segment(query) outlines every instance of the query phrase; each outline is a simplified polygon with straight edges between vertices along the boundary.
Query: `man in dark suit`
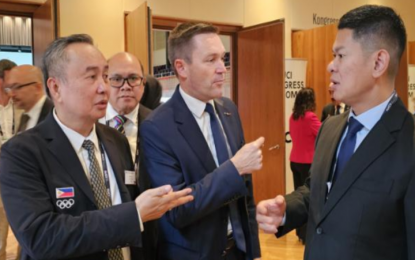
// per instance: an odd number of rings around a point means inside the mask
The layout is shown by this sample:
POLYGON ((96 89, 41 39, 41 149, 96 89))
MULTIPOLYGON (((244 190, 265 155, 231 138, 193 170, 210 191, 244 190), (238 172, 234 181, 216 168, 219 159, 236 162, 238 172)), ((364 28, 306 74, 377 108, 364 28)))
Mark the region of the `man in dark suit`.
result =
POLYGON ((262 167, 262 156, 260 148, 264 141, 262 137, 251 143, 244 145, 244 138, 241 123, 236 106, 228 99, 222 97, 226 69, 223 60, 225 50, 214 26, 204 24, 184 23, 175 28, 169 36, 169 58, 180 84, 170 100, 155 110, 141 125, 142 160, 154 187, 169 184, 177 191, 191 186, 195 201, 169 211, 159 222, 159 240, 160 252, 159 259, 191 260, 198 259, 208 260, 215 259, 252 259, 260 257, 260 252, 251 177, 249 173, 262 167))
POLYGON ((53 108, 53 104, 51 100, 46 97, 44 90, 44 83, 43 74, 38 67, 30 65, 21 65, 15 67, 10 71, 5 90, 11 97, 16 107, 23 110, 24 112, 21 117, 18 132, 30 129, 44 120, 49 113, 53 108))
POLYGON ((39 125, 15 137, 3 146, 0 158, 0 177, 1 191, 7 215, 14 233, 22 248, 22 259, 94 259, 99 260, 138 259, 135 248, 142 245, 142 223, 158 218, 171 208, 191 200, 190 189, 174 193, 169 185, 144 192, 133 201, 126 187, 134 176, 134 169, 127 140, 115 130, 100 124, 96 124, 97 120, 105 115, 108 97, 108 65, 100 51, 93 46, 92 39, 86 35, 73 35, 68 37, 57 39, 49 46, 44 55, 45 75, 47 79, 48 93, 55 105, 54 111, 39 125))
POLYGON ((331 103, 327 104, 323 109, 322 111, 321 122, 324 122, 328 117, 336 115, 339 115, 349 110, 349 106, 348 106, 341 102, 334 99, 333 96, 333 90, 329 88, 329 92, 331 99, 331 103))
POLYGON ((403 21, 390 7, 367 5, 352 10, 340 18, 337 35, 333 48, 334 60, 327 66, 331 76, 334 99, 343 101, 351 106, 350 113, 327 119, 321 128, 316 144, 316 149, 310 178, 305 186, 286 196, 260 202, 257 208, 257 219, 261 228, 268 232, 276 233, 280 236, 307 222, 308 227, 305 259, 333 260, 365 260, 369 259, 386 260, 415 260, 415 184, 414 121, 412 117, 396 94, 394 84, 402 54, 406 45, 406 34, 403 21))
POLYGON ((163 92, 161 83, 154 77, 150 75, 146 75, 145 79, 144 88, 144 92, 140 101, 141 104, 153 110, 158 107, 161 103, 160 102, 162 96, 162 92, 163 92))
MULTIPOLYGON (((151 184, 146 173, 141 170, 139 157, 140 137, 139 126, 152 111, 141 104, 140 101, 143 95, 145 79, 140 61, 133 55, 129 53, 123 52, 115 55, 108 60, 109 70, 108 68, 110 90, 109 88, 109 103, 107 109, 105 118, 102 123, 106 124, 114 128, 127 137, 130 146, 132 159, 134 161, 136 174, 139 176, 138 183, 132 183, 131 188, 133 187, 141 192, 151 188, 151 184)), ((156 223, 153 221, 144 224, 143 240, 144 258, 149 260, 156 259, 156 243, 156 223)), ((136 194, 136 191, 131 191, 130 194, 136 194)))

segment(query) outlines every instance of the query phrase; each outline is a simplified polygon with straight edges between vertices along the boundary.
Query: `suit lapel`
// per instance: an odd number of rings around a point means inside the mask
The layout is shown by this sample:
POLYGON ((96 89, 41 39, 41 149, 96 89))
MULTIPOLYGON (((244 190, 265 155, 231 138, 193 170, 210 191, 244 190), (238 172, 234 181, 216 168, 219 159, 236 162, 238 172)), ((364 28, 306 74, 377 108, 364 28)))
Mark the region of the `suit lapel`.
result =
POLYGON ((363 141, 351 158, 349 162, 345 167, 344 172, 339 177, 337 181, 329 195, 329 198, 324 206, 320 221, 321 222, 330 212, 350 188, 353 184, 371 164, 377 160, 395 141, 395 139, 391 133, 400 129, 402 125, 402 122, 405 118, 402 111, 405 110, 402 103, 399 99, 392 107, 389 112, 385 113, 379 121, 373 128, 363 141))
POLYGON ((111 166, 114 173, 120 193, 123 202, 130 201, 130 198, 127 190, 124 184, 124 170, 123 165, 121 161, 121 156, 118 148, 114 142, 109 136, 104 134, 102 127, 106 127, 100 124, 96 124, 96 129, 97 135, 100 141, 103 145, 109 160, 110 164, 111 165, 107 165, 108 169, 111 166))
POLYGON ((46 98, 41 110, 40 115, 39 113, 39 118, 37 122, 37 124, 38 124, 44 120, 48 114, 52 109, 53 108, 53 104, 50 100, 49 98, 46 98))
POLYGON ((171 99, 174 111, 174 119, 176 123, 178 129, 181 134, 191 148, 197 156, 207 172, 213 171, 216 167, 216 165, 211 152, 203 135, 194 117, 186 105, 182 97, 181 97, 178 87, 171 99))
POLYGON ((62 166, 62 167, 78 186, 81 191, 95 204, 95 199, 93 195, 92 190, 83 168, 76 153, 73 148, 69 140, 55 120, 51 112, 45 120, 46 124, 40 124, 40 131, 43 135, 45 139, 49 140, 48 148, 52 154, 62 166))
POLYGON ((327 190, 326 184, 332 171, 333 160, 334 160, 336 155, 338 144, 339 143, 346 125, 348 116, 348 113, 345 113, 337 117, 330 118, 330 126, 327 126, 322 136, 318 138, 318 145, 315 154, 322 155, 330 155, 327 157, 325 156, 315 157, 312 166, 312 172, 314 173, 311 178, 313 183, 312 187, 318 194, 319 199, 318 202, 318 209, 316 212, 322 213, 321 212, 324 206, 327 190))

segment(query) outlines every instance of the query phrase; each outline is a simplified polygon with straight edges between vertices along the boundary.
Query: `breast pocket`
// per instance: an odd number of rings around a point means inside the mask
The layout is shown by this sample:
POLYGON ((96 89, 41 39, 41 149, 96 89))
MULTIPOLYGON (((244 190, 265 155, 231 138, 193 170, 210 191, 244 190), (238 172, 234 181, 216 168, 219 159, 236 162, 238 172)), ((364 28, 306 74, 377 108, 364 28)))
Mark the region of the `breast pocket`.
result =
POLYGON ((353 186, 353 188, 356 189, 372 193, 380 193, 389 194, 392 189, 394 182, 393 180, 382 180, 382 181, 370 179, 359 179, 353 186))

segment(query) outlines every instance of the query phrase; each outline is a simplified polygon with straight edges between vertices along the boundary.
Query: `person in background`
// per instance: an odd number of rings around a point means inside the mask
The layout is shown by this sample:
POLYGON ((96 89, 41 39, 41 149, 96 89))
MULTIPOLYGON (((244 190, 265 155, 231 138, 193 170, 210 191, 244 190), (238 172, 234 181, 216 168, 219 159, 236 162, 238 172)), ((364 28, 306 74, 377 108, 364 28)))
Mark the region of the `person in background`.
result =
MULTIPOLYGON (((5 90, 6 81, 10 72, 13 67, 18 66, 13 62, 3 58, 0 62, 0 138, 0 148, 2 143, 4 143, 16 133, 22 111, 14 107, 12 100, 5 90)), ((6 255, 7 239, 9 227, 2 200, 0 195, 0 260, 6 260, 6 255)))
MULTIPOLYGON (((339 115, 349 110, 349 106, 348 106, 342 102, 338 101, 333 98, 333 91, 329 86, 329 90, 328 91, 331 99, 331 103, 327 104, 323 109, 322 111, 321 122, 324 122, 328 117, 336 115, 339 115)), ((330 87, 332 84, 333 83, 330 83, 330 87)))
MULTIPOLYGON (((293 175, 294 187, 296 189, 305 184, 306 179, 309 177, 309 171, 313 160, 315 140, 321 125, 321 123, 314 112, 316 107, 314 90, 311 88, 303 88, 298 93, 295 100, 293 111, 289 121, 289 129, 292 142, 292 149, 290 155, 290 164, 293 175)), ((306 224, 302 227, 297 229, 296 233, 299 239, 304 244, 306 240, 306 224)))
MULTIPOLYGON (((101 122, 116 129, 122 134, 126 136, 130 146, 132 159, 135 165, 136 177, 139 181, 127 185, 133 200, 137 194, 151 188, 151 184, 146 173, 140 165, 140 133, 139 128, 141 124, 152 111, 140 103, 140 101, 143 95, 145 80, 144 72, 140 62, 134 55, 126 52, 121 52, 111 57, 108 61, 109 93, 109 103, 107 108, 106 115, 101 122)), ((156 223, 154 220, 144 223, 142 258, 146 260, 156 259, 157 233, 156 223)))
POLYGON ((30 65, 21 65, 15 67, 10 71, 5 89, 6 91, 12 99, 14 104, 17 108, 22 109, 24 112, 21 117, 17 133, 33 128, 36 125, 43 121, 53 108, 53 103, 45 94, 44 80, 42 71, 38 67, 30 65))

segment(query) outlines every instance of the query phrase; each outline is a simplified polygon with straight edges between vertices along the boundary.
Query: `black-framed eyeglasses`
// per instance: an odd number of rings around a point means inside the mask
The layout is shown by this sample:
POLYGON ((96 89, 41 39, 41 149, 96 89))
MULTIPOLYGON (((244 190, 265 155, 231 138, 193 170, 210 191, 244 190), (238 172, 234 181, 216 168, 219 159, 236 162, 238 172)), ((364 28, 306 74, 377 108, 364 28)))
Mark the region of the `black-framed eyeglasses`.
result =
POLYGON ((18 85, 7 87, 4 89, 6 93, 11 93, 9 92, 15 91, 27 86, 38 83, 39 82, 29 82, 31 83, 27 83, 19 85, 18 85))
POLYGON ((143 77, 137 76, 131 76, 124 78, 117 76, 109 78, 110 85, 115 88, 121 88, 127 80, 128 85, 133 88, 134 87, 140 86, 143 81, 143 77))

